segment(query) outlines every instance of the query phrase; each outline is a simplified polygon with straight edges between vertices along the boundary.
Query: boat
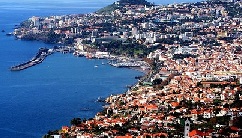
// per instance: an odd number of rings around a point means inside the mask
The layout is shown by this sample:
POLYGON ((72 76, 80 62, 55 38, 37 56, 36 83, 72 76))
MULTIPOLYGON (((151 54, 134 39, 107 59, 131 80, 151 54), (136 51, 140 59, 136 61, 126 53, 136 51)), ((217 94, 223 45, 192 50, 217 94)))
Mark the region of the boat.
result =
POLYGON ((12 33, 8 33, 5 35, 10 36, 12 35, 12 33))
POLYGON ((96 68, 99 66, 97 65, 93 66, 96 68))
POLYGON ((135 79, 140 79, 144 76, 135 76, 135 79))
POLYGON ((102 97, 97 97, 99 98, 95 101, 100 102, 107 102, 105 101, 106 99, 102 97))
POLYGON ((131 85, 126 85, 127 88, 131 88, 133 86, 131 85))

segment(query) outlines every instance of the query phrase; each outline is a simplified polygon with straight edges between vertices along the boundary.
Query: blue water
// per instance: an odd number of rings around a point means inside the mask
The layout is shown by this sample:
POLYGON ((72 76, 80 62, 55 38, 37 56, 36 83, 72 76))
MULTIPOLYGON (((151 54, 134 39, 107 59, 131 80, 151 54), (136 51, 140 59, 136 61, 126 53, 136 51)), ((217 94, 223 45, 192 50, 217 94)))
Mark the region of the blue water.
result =
MULTIPOLYGON (((35 41, 24 41, 16 40, 12 37, 7 36, 0 32, 0 119, 0 130, 1 138, 37 138, 51 130, 60 129, 62 125, 70 125, 70 120, 75 117, 86 118, 94 117, 97 112, 102 110, 102 105, 94 101, 100 96, 106 97, 113 93, 123 93, 126 89, 126 85, 136 83, 134 77, 143 74, 137 71, 126 69, 122 69, 114 68, 108 65, 101 65, 101 63, 108 61, 96 60, 90 60, 83 58, 77 58, 70 54, 62 54, 56 53, 50 56, 41 64, 19 72, 13 72, 9 71, 9 67, 28 60, 33 57, 40 47, 52 47, 54 46, 35 41), (89 111, 80 111, 83 107, 92 109, 89 111), (100 66, 94 69, 95 64, 100 66)), ((6 33, 13 31, 13 26, 32 16, 37 16, 58 15, 76 13, 87 13, 95 10, 103 5, 93 3, 89 4, 86 1, 87 6, 83 5, 77 5, 73 8, 74 3, 64 4, 65 3, 51 4, 47 4, 39 3, 35 8, 36 3, 24 2, 0 2, 0 30, 4 29, 6 33)))
POLYGON ((83 58, 77 58, 69 54, 59 54, 57 53, 47 58, 43 63, 39 65, 20 72, 11 72, 5 69, 4 74, 1 75, 0 112, 0 125, 1 123, 0 133, 6 133, 6 137, 17 137, 15 136, 24 137, 39 137, 44 133, 51 129, 57 129, 64 125, 68 125, 70 120, 75 117, 88 118, 93 117, 97 112, 101 110, 101 104, 95 102, 96 98, 100 96, 106 97, 112 93, 120 93, 125 90, 125 84, 135 83, 134 76, 142 74, 136 71, 125 69, 119 69, 111 67, 107 65, 101 65, 102 60, 90 60, 83 58), (83 107, 92 109, 89 111, 80 111, 83 107), (98 68, 93 67, 99 64, 98 68))
MULTIPOLYGON (((100 96, 106 97, 112 94, 123 93, 126 89, 126 85, 134 84, 137 81, 133 78, 143 73, 134 70, 119 68, 115 68, 108 65, 101 65, 106 60, 90 60, 83 58, 77 58, 70 54, 64 54, 56 53, 50 56, 41 64, 19 72, 13 72, 9 71, 9 67, 31 59, 40 47, 53 47, 53 45, 46 44, 36 41, 24 41, 16 40, 12 37, 6 36, 5 33, 12 32, 14 26, 27 19, 33 16, 44 16, 70 14, 83 13, 89 13, 98 9, 115 1, 116 0, 103 0, 101 3, 97 0, 70 0, 67 2, 63 0, 45 0, 41 1, 35 0, 10 0, 6 1, 0 1, 0 29, 7 31, 4 33, 0 32, 0 117, 0 138, 39 138, 50 130, 60 129, 64 125, 70 125, 70 120, 75 117, 88 118, 93 117, 97 112, 102 110, 102 105, 94 101, 100 96), (90 111, 81 111, 80 108, 90 108, 90 111), (94 68, 95 65, 99 65, 98 68, 94 68)), ((153 1, 159 4, 159 0, 153 1)))

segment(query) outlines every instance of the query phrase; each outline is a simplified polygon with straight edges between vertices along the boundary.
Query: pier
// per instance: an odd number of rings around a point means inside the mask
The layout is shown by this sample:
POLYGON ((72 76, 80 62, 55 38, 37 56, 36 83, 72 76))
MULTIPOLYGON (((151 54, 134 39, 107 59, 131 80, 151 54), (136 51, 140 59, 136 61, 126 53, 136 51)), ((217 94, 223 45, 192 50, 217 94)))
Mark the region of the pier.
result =
POLYGON ((53 50, 51 49, 44 48, 40 48, 37 54, 30 60, 24 63, 22 63, 18 65, 10 67, 10 70, 13 71, 18 71, 23 70, 36 65, 40 63, 49 55, 53 53, 53 50))

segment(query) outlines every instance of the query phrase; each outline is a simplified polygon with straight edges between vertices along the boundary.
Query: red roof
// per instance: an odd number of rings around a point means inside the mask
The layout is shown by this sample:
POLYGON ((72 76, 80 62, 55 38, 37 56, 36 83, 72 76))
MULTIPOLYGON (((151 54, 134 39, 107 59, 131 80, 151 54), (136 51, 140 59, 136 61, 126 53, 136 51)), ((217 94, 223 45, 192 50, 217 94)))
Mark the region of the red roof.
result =
POLYGON ((235 127, 236 126, 231 126, 230 129, 234 131, 239 131, 239 128, 235 127))
POLYGON ((175 107, 179 106, 179 103, 177 102, 171 102, 171 104, 174 108, 175 107))
POLYGON ((158 106, 154 105, 150 104, 152 105, 148 105, 145 107, 149 110, 158 110, 158 106))
POLYGON ((132 136, 117 136, 114 138, 132 138, 132 136))
POLYGON ((209 134, 209 132, 205 132, 205 133, 201 131, 197 130, 191 130, 193 131, 189 132, 189 135, 190 137, 198 135, 196 136, 208 136, 209 134))

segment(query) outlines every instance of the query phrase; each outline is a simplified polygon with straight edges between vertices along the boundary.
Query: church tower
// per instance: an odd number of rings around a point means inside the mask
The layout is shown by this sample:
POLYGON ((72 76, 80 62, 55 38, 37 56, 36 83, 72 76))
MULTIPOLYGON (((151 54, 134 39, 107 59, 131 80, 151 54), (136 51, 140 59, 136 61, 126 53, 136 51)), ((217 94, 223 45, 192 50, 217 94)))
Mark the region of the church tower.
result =
POLYGON ((187 118, 185 122, 184 133, 184 138, 189 138, 190 126, 191 123, 190 122, 188 118, 187 118))

